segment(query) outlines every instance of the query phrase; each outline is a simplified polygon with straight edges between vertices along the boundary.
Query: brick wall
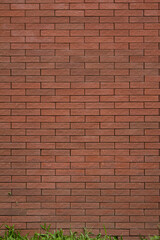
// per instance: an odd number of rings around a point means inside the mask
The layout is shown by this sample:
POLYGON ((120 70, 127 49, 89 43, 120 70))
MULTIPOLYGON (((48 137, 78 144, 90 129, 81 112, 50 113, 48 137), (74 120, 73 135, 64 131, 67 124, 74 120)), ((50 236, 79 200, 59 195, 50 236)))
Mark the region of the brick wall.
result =
POLYGON ((0 9, 0 65, 1 69, 0 84, 0 143, 0 219, 1 223, 15 224, 26 232, 38 230, 41 222, 51 223, 53 228, 75 229, 79 231, 85 226, 96 234, 105 224, 109 234, 122 234, 127 238, 135 239, 137 234, 158 234, 157 225, 159 221, 159 119, 159 78, 158 47, 159 35, 158 10, 159 0, 1 0, 0 9))

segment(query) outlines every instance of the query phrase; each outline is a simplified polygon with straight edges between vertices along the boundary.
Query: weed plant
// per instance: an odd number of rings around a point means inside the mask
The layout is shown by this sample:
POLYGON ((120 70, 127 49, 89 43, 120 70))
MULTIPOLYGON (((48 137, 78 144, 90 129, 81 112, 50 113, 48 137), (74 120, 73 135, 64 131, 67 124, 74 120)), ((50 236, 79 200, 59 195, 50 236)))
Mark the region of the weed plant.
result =
MULTIPOLYGON (((12 226, 5 225, 5 232, 3 236, 0 236, 0 240, 123 240, 123 237, 121 236, 113 236, 107 235, 107 232, 105 227, 104 226, 105 234, 106 235, 102 235, 100 232, 95 238, 94 235, 90 232, 86 230, 88 229, 84 229, 84 233, 79 234, 76 232, 72 232, 70 229, 70 234, 65 236, 62 229, 54 231, 53 233, 49 231, 51 226, 50 224, 47 228, 46 224, 43 225, 40 225, 41 227, 44 231, 44 233, 38 233, 36 232, 30 239, 27 233, 25 236, 22 236, 20 231, 16 230, 14 227, 14 225, 12 226)), ((151 236, 147 238, 144 236, 140 236, 140 240, 160 240, 160 236, 154 235, 156 236, 151 236)))

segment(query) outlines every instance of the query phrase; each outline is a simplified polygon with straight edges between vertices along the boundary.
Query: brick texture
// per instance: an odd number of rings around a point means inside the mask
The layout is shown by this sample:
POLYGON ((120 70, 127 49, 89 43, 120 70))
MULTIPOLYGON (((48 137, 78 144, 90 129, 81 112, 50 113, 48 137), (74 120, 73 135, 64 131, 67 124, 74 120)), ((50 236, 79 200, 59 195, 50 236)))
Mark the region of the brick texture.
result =
POLYGON ((51 223, 53 228, 71 229, 81 231, 84 226, 96 233, 102 230, 104 224, 108 230, 108 234, 124 235, 125 239, 136 239, 138 234, 158 234, 157 224, 159 223, 159 177, 160 173, 159 166, 159 137, 160 133, 159 126, 159 95, 160 39, 158 10, 160 6, 160 0, 1 0, 0 7, 0 140, 0 223, 14 224, 25 232, 37 232, 41 223, 51 223))

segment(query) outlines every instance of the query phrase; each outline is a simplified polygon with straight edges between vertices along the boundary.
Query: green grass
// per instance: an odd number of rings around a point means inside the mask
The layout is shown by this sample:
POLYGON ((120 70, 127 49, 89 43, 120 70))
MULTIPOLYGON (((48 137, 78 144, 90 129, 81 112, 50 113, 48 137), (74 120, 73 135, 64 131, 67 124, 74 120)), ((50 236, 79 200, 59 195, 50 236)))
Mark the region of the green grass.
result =
MULTIPOLYGON (((0 236, 0 240, 44 240, 123 240, 123 237, 121 236, 113 236, 107 235, 107 232, 105 227, 104 226, 105 233, 106 234, 102 236, 100 232, 95 238, 94 235, 90 232, 86 230, 88 229, 84 229, 84 233, 79 234, 76 232, 72 232, 70 229, 70 233, 71 234, 67 235, 64 234, 62 229, 54 231, 55 232, 50 232, 50 229, 51 225, 48 226, 47 227, 45 223, 44 225, 40 225, 41 227, 44 231, 44 233, 37 233, 37 232, 31 237, 28 236, 29 234, 22 236, 20 232, 14 228, 14 225, 12 226, 5 225, 5 232, 3 236, 0 236)), ((153 236, 149 236, 147 239, 145 236, 140 236, 140 240, 160 240, 160 236, 155 236, 157 235, 153 236)))

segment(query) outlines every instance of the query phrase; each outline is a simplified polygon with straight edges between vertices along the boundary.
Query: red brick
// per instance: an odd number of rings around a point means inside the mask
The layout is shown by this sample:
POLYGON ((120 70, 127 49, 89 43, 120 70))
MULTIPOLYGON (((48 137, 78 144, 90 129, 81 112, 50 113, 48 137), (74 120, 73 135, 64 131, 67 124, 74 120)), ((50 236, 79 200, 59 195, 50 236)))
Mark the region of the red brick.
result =
POLYGON ((60 96, 69 95, 84 95, 84 90, 82 89, 57 89, 56 92, 56 94, 60 96))
POLYGON ((40 222, 40 217, 38 216, 24 216, 26 217, 22 216, 13 216, 13 221, 16 222, 27 222, 25 221, 30 222, 36 221, 34 222, 40 222))
POLYGON ((61 110, 60 108, 60 110, 56 109, 55 110, 51 109, 52 110, 48 109, 42 109, 41 112, 41 114, 47 116, 48 115, 53 116, 51 115, 57 116, 58 115, 62 115, 66 116, 69 115, 69 109, 65 109, 61 110))
POLYGON ((131 150, 130 154, 131 152, 131 155, 158 155, 158 153, 159 155, 158 150, 149 150, 151 149, 147 150, 148 149, 144 150, 146 149, 142 150, 131 150))
POLYGON ((100 96, 100 101, 105 102, 111 102, 109 101, 116 102, 124 102, 128 101, 128 96, 100 96))
POLYGON ((12 62, 39 62, 39 58, 37 57, 33 57, 19 56, 13 57, 15 56, 11 57, 12 62))
POLYGON ((98 8, 98 4, 96 3, 89 3, 81 4, 83 3, 77 4, 79 3, 75 4, 77 3, 71 3, 70 5, 71 9, 97 9, 98 8))
POLYGON ((57 135, 65 135, 63 136, 70 135, 84 135, 84 130, 82 129, 79 130, 75 129, 77 130, 71 129, 67 129, 69 130, 63 129, 65 130, 58 130, 56 131, 57 135))
POLYGON ((70 216, 62 216, 64 217, 60 216, 56 216, 55 215, 54 220, 52 216, 42 216, 41 218, 43 222, 50 222, 54 224, 54 222, 57 223, 57 222, 64 223, 69 222, 70 216))
POLYGON ((84 76, 57 76, 57 82, 64 82, 62 83, 67 82, 75 82, 78 81, 76 82, 83 81, 84 81, 84 76))
POLYGON ((1 30, 0 37, 6 37, 10 36, 10 31, 8 30, 1 30))
POLYGON ((56 215, 59 216, 59 215, 62 216, 60 215, 65 216, 72 215, 72 216, 76 215, 81 216, 81 215, 85 215, 85 210, 83 209, 71 209, 73 210, 69 209, 56 209, 56 215))
POLYGON ((69 136, 54 136, 50 135, 52 136, 42 136, 41 139, 42 142, 69 142, 69 136))
POLYGON ((68 75, 69 75, 69 70, 67 69, 45 69, 43 70, 44 69, 41 70, 42 76, 50 76, 54 75, 52 76, 57 75, 62 76, 65 75, 63 76, 68 75))
POLYGON ((142 110, 138 109, 137 110, 135 109, 131 109, 131 115, 135 115, 133 116, 138 115, 153 115, 151 116, 155 115, 159 115, 158 110, 159 109, 140 109, 142 110))
MULTIPOLYGON (((145 118, 146 122, 149 122, 154 121, 158 122, 160 117, 158 116, 146 116, 145 118)), ((157 134, 156 133, 156 135, 157 135, 157 134)))
POLYGON ((88 42, 90 43, 85 42, 87 43, 78 43, 80 44, 76 43, 71 43, 70 47, 72 48, 70 49, 98 49, 98 43, 90 42, 92 43, 88 42))
POLYGON ((69 156, 70 154, 70 150, 65 150, 61 149, 57 150, 52 150, 48 149, 50 150, 42 150, 42 155, 48 155, 52 156, 52 155, 69 156))
MULTIPOLYGON (((143 122, 144 121, 144 117, 142 116, 117 116, 115 118, 117 123, 118 122, 143 122)), ((130 131, 130 130, 131 129, 127 130, 130 131)))
POLYGON ((153 49, 151 50, 157 49, 157 43, 131 43, 130 46, 131 49, 138 49, 136 50, 141 49, 153 49))
POLYGON ((119 155, 129 155, 129 151, 127 150, 123 150, 109 149, 108 150, 102 149, 101 152, 102 155, 109 155, 113 156, 116 155, 114 156, 119 155))
POLYGON ((113 107, 113 103, 93 103, 95 104, 91 103, 86 103, 86 108, 100 108, 98 109, 105 108, 112 108, 113 107))
MULTIPOLYGON (((104 43, 103 42, 107 43, 108 42, 113 42, 113 37, 86 37, 85 40, 85 42, 99 42, 102 43, 100 42, 104 43)), ((103 66, 105 66, 104 64, 103 66)), ((106 65, 107 67, 107 64, 106 65)))
POLYGON ((56 10, 55 12, 55 16, 84 16, 84 11, 82 10, 56 10))
POLYGON ((47 189, 47 188, 51 189, 55 188, 55 183, 27 183, 27 188, 30 189, 30 188, 33 189, 33 188, 38 189, 36 188, 41 189, 47 189))
POLYGON ((98 152, 98 150, 92 150, 94 149, 91 150, 87 149, 84 149, 80 150, 73 150, 71 151, 71 155, 80 156, 85 155, 83 156, 88 155, 98 155, 99 150, 98 152))
POLYGON ((90 182, 88 183, 95 182, 100 182, 100 178, 98 175, 97 177, 93 176, 83 176, 85 177, 79 176, 81 177, 77 176, 72 176, 71 179, 72 182, 90 182))
POLYGON ((140 142, 138 143, 143 142, 150 142, 151 143, 160 141, 158 140, 158 136, 131 136, 130 139, 131 142, 140 142))
MULTIPOLYGON (((111 23, 95 23, 91 22, 93 23, 86 23, 85 25, 85 29, 113 29, 113 24, 111 23)), ((92 18, 93 20, 93 17, 92 18)))
POLYGON ((12 43, 11 45, 11 49, 14 49, 12 50, 17 49, 39 49, 39 44, 35 43, 19 43, 21 44, 12 43))
POLYGON ((156 22, 154 23, 158 22, 158 18, 156 17, 132 17, 130 18, 131 22, 140 22, 149 23, 156 22))
POLYGON ((145 29, 157 29, 158 23, 156 24, 157 23, 152 24, 154 23, 145 23, 144 25, 145 29))
POLYGON ((105 203, 105 202, 110 203, 114 202, 114 197, 112 196, 106 196, 108 197, 104 196, 86 196, 86 202, 91 203, 95 202, 94 203, 96 202, 105 203))
POLYGON ((25 122, 25 117, 23 116, 2 116, 0 120, 0 122, 25 122))
MULTIPOLYGON (((36 102, 40 102, 40 97, 38 96, 13 96, 12 99, 12 101, 16 103, 18 102, 22 103, 20 102, 34 102, 32 101, 36 102)), ((22 86, 24 86, 23 83, 22 86)))
POLYGON ((64 31, 60 30, 42 30, 41 33, 42 36, 48 36, 45 38, 47 39, 47 37, 51 36, 64 36, 62 37, 66 36, 69 36, 69 31, 67 30, 62 30, 64 31))
POLYGON ((129 110, 127 109, 101 109, 100 112, 101 115, 112 115, 110 116, 115 115, 120 115, 118 116, 123 115, 129 115, 129 110))
POLYGON ((32 89, 27 89, 26 91, 26 95, 32 96, 33 95, 47 95, 47 96, 51 95, 55 95, 55 90, 49 89, 34 89, 36 90, 32 89))
POLYGON ((130 5, 131 9, 138 9, 136 8, 141 9, 158 9, 158 3, 144 3, 146 4, 142 3, 131 3, 130 5))
POLYGON ((128 9, 128 4, 126 3, 115 3, 117 4, 111 3, 101 3, 100 5, 100 9, 128 9))
POLYGON ((91 216, 93 217, 89 216, 85 216, 77 217, 79 216, 74 216, 70 218, 72 219, 71 220, 74 222, 97 222, 98 220, 98 216, 91 216))
POLYGON ((1 17, 5 17, 10 16, 8 17, 14 16, 12 17, 17 16, 19 17, 20 15, 21 17, 25 16, 24 11, 13 11, 9 10, 11 11, 7 10, 9 11, 1 11, 1 17))
MULTIPOLYGON (((147 102, 145 101, 150 102, 158 101, 158 96, 131 96, 130 99, 131 101, 142 102, 147 102)), ((152 104, 154 104, 153 102, 152 104)))
POLYGON ((46 209, 41 209, 41 211, 38 210, 40 209, 32 209, 34 210, 29 210, 27 211, 27 215, 31 216, 34 215, 32 216, 37 215, 35 216, 43 215, 41 216, 46 215, 50 216, 50 215, 54 216, 55 214, 55 210, 54 209, 50 210, 46 209))
POLYGON ((33 10, 30 10, 26 11, 26 16, 29 17, 34 17, 39 16, 43 17, 48 16, 54 16, 54 11, 50 10, 35 10, 31 11, 33 10))
POLYGON ((105 16, 107 15, 108 16, 113 16, 113 10, 85 10, 85 16, 95 16, 93 17, 98 16, 102 16, 100 17, 105 16))
MULTIPOLYGON (((61 122, 59 123, 64 122, 62 123, 66 122, 70 123, 71 122, 81 122, 79 123, 84 122, 84 116, 65 116, 65 118, 64 120, 64 116, 56 116, 56 121, 61 122)), ((63 113, 63 110, 62 111, 63 113)))
POLYGON ((0 7, 1 10, 5 9, 9 9, 9 4, 4 4, 2 3, 0 7))
POLYGON ((124 223, 129 222, 129 217, 125 216, 105 216, 103 217, 102 215, 102 222, 108 222, 106 223, 111 222, 116 222, 114 221, 119 222, 126 222, 124 223))
POLYGON ((42 56, 40 55, 47 56, 45 55, 50 56, 50 55, 53 56, 55 55, 55 51, 53 50, 49 50, 51 51, 47 50, 37 49, 38 50, 31 49, 33 50, 26 50, 26 55, 27 55, 31 56, 29 55, 34 56, 42 56))
MULTIPOLYGON (((100 70, 100 71, 102 75, 107 75, 105 76, 110 75, 128 75, 128 69, 117 69, 109 70, 104 69, 100 70)), ((118 92, 118 89, 117 90, 118 92)))
MULTIPOLYGON (((137 9, 131 10, 132 9, 126 10, 121 10, 117 9, 115 12, 115 16, 143 16, 143 11, 138 9, 137 11, 137 9)), ((139 26, 142 24, 139 24, 138 29, 139 27, 139 26)))
POLYGON ((41 61, 44 62, 69 62, 69 57, 67 56, 41 56, 41 61))
MULTIPOLYGON (((14 176, 12 177, 13 181, 14 182, 40 182, 40 176, 14 176)), ((23 194, 23 191, 22 192, 23 194)))
POLYGON ((11 19, 11 23, 12 23, 16 24, 14 25, 16 28, 17 24, 28 23, 39 23, 39 17, 21 17, 13 16, 11 19))
POLYGON ((111 129, 105 129, 107 130, 101 129, 90 129, 86 130, 87 135, 94 135, 92 136, 97 135, 114 135, 114 131, 111 129))
POLYGON ((43 182, 48 182, 46 183, 50 182, 48 183, 55 182, 70 182, 70 177, 68 176, 45 176, 43 177, 42 178, 43 182))
POLYGON ((55 108, 55 103, 27 103, 27 108, 35 108, 35 109, 39 107, 40 109, 49 108, 55 108))
MULTIPOLYGON (((97 128, 99 124, 97 123, 71 123, 71 127, 74 129, 83 129, 81 128, 86 129, 92 129, 97 128)), ((77 135, 79 135, 78 133, 77 135)), ((96 133, 95 135, 97 135, 96 133)))
POLYGON ((12 153, 14 155, 22 156, 31 155, 36 155, 34 156, 39 155, 40 155, 40 150, 35 149, 37 150, 24 149, 26 150, 20 150, 16 149, 18 150, 13 150, 12 153))
POLYGON ((53 15, 51 15, 47 17, 43 17, 42 15, 41 19, 41 23, 47 24, 60 23, 64 23, 62 24, 67 23, 69 22, 69 17, 68 16, 64 17, 53 17, 55 18, 51 17, 53 15))
POLYGON ((151 135, 155 136, 153 135, 159 135, 160 132, 159 129, 146 129, 145 132, 146 136, 147 135, 153 136, 151 135))
POLYGON ((11 9, 17 10, 18 9, 24 10, 35 9, 39 9, 39 4, 11 4, 11 9))
POLYGON ((114 117, 112 116, 87 116, 86 119, 87 122, 92 122, 90 123, 95 122, 105 122, 103 121, 108 122, 113 122, 114 121, 114 117))
POLYGON ((102 216, 100 215, 106 216, 106 215, 110 216, 114 215, 114 210, 108 209, 103 210, 105 209, 98 209, 95 213, 95 209, 87 209, 86 211, 87 215, 92 216, 93 215, 94 216, 98 215, 102 216))
POLYGON ((65 189, 70 189, 72 188, 75 189, 73 188, 78 189, 83 189, 85 185, 84 183, 56 183, 56 185, 58 188, 65 189))
POLYGON ((10 70, 4 70, 6 69, 2 70, 1 71, 0 75, 8 76, 10 74, 10 70))
POLYGON ((97 76, 99 72, 99 69, 85 69, 81 68, 83 69, 71 69, 71 74, 74 76, 80 75, 81 76, 89 75, 93 75, 97 76))
MULTIPOLYGON (((88 23, 98 23, 99 21, 98 22, 98 17, 90 17, 92 18, 88 17, 84 16, 86 17, 71 17, 70 20, 71 23, 75 23, 79 24, 80 23, 85 23, 83 22, 88 23)), ((77 0, 79 2, 82 0, 77 0)), ((76 3, 76 0, 75 1, 76 3)))
POLYGON ((128 30, 100 30, 100 35, 103 36, 128 36, 128 30))
POLYGON ((62 103, 60 102, 64 103, 69 102, 69 96, 42 96, 41 99, 41 101, 48 104, 49 103, 57 103, 55 102, 62 103))
POLYGON ((40 115, 40 110, 38 109, 35 110, 34 108, 34 110, 30 109, 23 109, 25 110, 21 109, 13 109, 12 112, 12 114, 18 116, 25 115, 29 116, 27 115, 40 115))
MULTIPOLYGON (((33 23, 27 23, 26 25, 26 29, 34 29, 32 30, 37 29, 46 29, 44 30, 49 29, 55 29, 55 28, 54 24, 39 24, 41 23, 37 24, 35 24, 37 23, 33 21, 33 23)), ((37 19, 36 17, 35 19, 37 19)))
POLYGON ((42 4, 44 3, 40 4, 40 9, 69 9, 69 4, 47 4, 49 3, 45 4, 42 4))
POLYGON ((90 89, 86 89, 85 93, 87 94, 85 95, 107 95, 105 94, 109 95, 113 95, 113 90, 111 89, 92 89, 94 90, 90 89))
POLYGON ((39 36, 40 34, 41 33, 37 30, 12 30, 11 33, 12 36, 23 36, 21 35, 26 36, 39 36))

